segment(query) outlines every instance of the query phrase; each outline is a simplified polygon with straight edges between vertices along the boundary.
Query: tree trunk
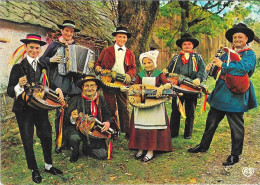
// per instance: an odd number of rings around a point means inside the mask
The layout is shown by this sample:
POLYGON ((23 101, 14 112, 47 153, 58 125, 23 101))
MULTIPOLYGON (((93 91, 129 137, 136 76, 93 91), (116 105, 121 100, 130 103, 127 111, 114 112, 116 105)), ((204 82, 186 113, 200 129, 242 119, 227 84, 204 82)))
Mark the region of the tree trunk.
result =
POLYGON ((182 22, 180 32, 181 32, 181 36, 182 35, 188 31, 188 26, 189 10, 189 1, 179 1, 180 7, 182 8, 181 19, 182 22))
POLYGON ((158 12, 159 8, 159 1, 143 1, 139 0, 141 1, 118 1, 119 21, 119 25, 127 27, 132 36, 127 42, 127 47, 131 50, 132 50, 136 58, 137 71, 139 72, 140 70, 140 65, 139 58, 140 54, 149 50, 149 42, 150 44, 153 29, 158 12))

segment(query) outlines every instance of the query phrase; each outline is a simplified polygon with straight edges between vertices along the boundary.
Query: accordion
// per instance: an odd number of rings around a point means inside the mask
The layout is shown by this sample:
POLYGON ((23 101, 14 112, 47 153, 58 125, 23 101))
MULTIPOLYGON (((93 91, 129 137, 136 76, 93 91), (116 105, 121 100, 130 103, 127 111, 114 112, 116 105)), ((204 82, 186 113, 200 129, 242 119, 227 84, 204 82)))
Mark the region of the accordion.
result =
POLYGON ((94 53, 91 49, 78 45, 70 45, 66 46, 59 47, 54 57, 61 54, 62 58, 59 64, 58 65, 58 73, 61 75, 65 75, 69 73, 73 73, 88 74, 90 73, 90 68, 89 70, 88 64, 89 62, 94 61, 94 53))

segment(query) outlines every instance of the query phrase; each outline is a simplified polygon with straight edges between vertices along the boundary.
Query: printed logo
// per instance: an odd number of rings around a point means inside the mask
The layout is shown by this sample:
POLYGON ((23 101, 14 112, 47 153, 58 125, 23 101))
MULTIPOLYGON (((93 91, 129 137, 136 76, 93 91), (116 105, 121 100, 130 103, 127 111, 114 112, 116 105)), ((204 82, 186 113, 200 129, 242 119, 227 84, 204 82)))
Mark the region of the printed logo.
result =
POLYGON ((243 167, 242 172, 244 176, 248 178, 252 176, 254 173, 254 168, 250 167, 243 167))

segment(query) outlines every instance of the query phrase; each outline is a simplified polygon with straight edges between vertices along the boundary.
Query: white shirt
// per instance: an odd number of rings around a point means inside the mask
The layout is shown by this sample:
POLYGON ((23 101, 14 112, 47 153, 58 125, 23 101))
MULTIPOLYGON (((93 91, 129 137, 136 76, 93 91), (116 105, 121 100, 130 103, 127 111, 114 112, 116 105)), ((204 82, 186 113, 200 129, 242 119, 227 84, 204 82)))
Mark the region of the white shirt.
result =
MULTIPOLYGON (((14 88, 15 93, 16 95, 16 99, 21 93, 22 95, 23 90, 24 92, 24 87, 20 87, 19 82, 18 83, 14 88)), ((36 72, 36 69, 38 61, 38 57, 34 59, 35 58, 32 58, 27 55, 26 57, 29 63, 32 65, 33 60, 37 61, 36 62, 35 69, 34 69, 36 72)))
POLYGON ((115 53, 115 63, 112 69, 112 70, 117 72, 118 73, 125 74, 124 66, 124 62, 126 51, 126 47, 124 46, 121 47, 116 44, 114 45, 115 53), (122 48, 123 50, 118 51, 119 48, 122 48))

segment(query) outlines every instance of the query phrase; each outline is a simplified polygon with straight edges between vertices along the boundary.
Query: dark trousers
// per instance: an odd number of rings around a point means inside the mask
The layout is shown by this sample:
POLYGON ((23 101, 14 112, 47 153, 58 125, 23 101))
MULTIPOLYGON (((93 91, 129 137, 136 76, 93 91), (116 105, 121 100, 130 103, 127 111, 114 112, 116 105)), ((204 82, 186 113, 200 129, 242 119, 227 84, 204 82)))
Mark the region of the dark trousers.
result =
POLYGON ((51 155, 52 149, 52 130, 48 117, 48 111, 44 110, 43 111, 39 110, 35 110, 28 107, 25 107, 21 113, 16 113, 16 117, 18 124, 23 145, 25 153, 28 168, 32 170, 37 169, 38 169, 37 165, 33 148, 33 144, 34 126, 35 124, 37 137, 40 139, 42 148, 43 149, 44 159, 45 163, 50 164, 52 164, 52 159, 51 155))
MULTIPOLYGON (((184 96, 186 95, 182 96, 184 97, 180 97, 182 104, 185 102, 185 108, 186 116, 184 133, 184 137, 188 137, 192 136, 193 127, 194 119, 194 114, 196 109, 197 101, 197 96, 193 95, 184 96)), ((172 111, 170 121, 171 137, 176 137, 179 135, 180 121, 181 114, 180 114, 177 103, 177 99, 176 97, 172 99, 172 111)))
POLYGON ((103 88, 103 94, 106 101, 108 105, 114 119, 117 126, 117 128, 112 128, 114 129, 119 130, 122 132, 128 133, 129 132, 130 120, 130 114, 128 104, 129 106, 127 94, 125 93, 120 92, 120 90, 116 89, 110 90, 112 89, 103 88), (119 123, 118 122, 119 119, 119 123))
POLYGON ((243 145, 244 137, 244 125, 243 112, 226 112, 218 110, 212 107, 211 107, 207 117, 206 126, 200 145, 206 149, 208 149, 209 148, 213 138, 215 132, 220 122, 224 117, 226 115, 227 117, 231 132, 232 145, 231 154, 235 155, 239 155, 242 154, 243 145))
POLYGON ((103 160, 107 158, 107 153, 105 140, 103 139, 98 139, 90 138, 90 136, 88 137, 89 141, 87 141, 87 137, 80 133, 77 134, 75 133, 69 136, 69 145, 73 148, 72 157, 77 157, 79 156, 79 152, 80 142, 83 141, 83 153, 85 153, 85 152, 90 156, 96 159, 103 160))

